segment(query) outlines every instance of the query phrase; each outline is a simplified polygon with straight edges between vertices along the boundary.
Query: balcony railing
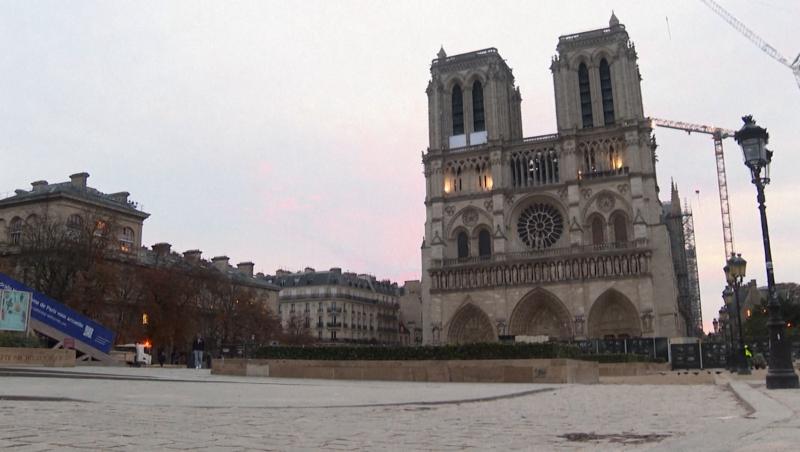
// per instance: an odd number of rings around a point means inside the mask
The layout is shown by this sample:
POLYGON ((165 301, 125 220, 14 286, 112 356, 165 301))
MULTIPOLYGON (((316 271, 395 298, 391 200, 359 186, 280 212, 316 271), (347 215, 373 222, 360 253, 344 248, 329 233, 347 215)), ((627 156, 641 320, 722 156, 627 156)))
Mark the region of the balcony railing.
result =
POLYGON ((340 328, 342 325, 342 323, 340 322, 327 322, 326 325, 329 328, 340 328))
POLYGON ((340 307, 328 307, 327 309, 327 313, 330 314, 338 314, 342 312, 342 308, 340 307))
POLYGON ((469 265, 507 261, 548 259, 554 257, 571 256, 598 253, 604 253, 622 251, 626 251, 638 249, 647 248, 648 244, 647 240, 638 240, 627 242, 614 242, 557 248, 550 248, 542 250, 534 250, 518 252, 511 252, 500 255, 484 256, 475 256, 464 258, 460 258, 436 259, 432 260, 432 267, 455 266, 469 265))
POLYGON ((579 179, 590 179, 603 178, 617 176, 625 175, 629 174, 629 167, 626 166, 618 168, 600 171, 595 171, 579 173, 578 176, 579 179))

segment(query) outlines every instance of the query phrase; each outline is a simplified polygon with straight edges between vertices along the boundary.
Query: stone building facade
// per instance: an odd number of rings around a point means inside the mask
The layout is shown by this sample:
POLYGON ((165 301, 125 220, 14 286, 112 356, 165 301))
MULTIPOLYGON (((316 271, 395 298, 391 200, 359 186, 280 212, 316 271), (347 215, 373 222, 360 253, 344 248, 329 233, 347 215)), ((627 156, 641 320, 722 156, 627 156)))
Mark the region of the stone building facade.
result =
POLYGON ((408 336, 406 341, 402 345, 418 345, 422 344, 422 299, 421 282, 418 280, 410 280, 405 282, 401 289, 399 299, 399 313, 400 317, 401 331, 406 331, 408 336))
MULTIPOLYGON (((200 288, 211 279, 218 277, 239 293, 246 291, 252 294, 254 302, 271 313, 277 313, 279 287, 266 281, 262 274, 254 275, 254 263, 242 261, 234 267, 227 256, 217 256, 209 260, 203 258, 201 250, 195 249, 180 253, 174 252, 167 242, 154 243, 150 249, 142 245, 143 222, 151 215, 142 211, 137 203, 130 200, 128 192, 106 193, 87 185, 88 173, 82 172, 70 176, 70 181, 51 184, 43 180, 32 182, 30 190, 17 189, 14 195, 0 200, 0 267, 15 273, 25 273, 17 258, 28 248, 54 244, 53 237, 37 245, 24 242, 46 228, 62 228, 51 234, 57 238, 79 239, 83 234, 112 237, 102 258, 113 267, 115 274, 128 276, 119 278, 127 281, 140 268, 179 272, 194 280, 193 287, 200 288)), ((138 330, 145 331, 149 313, 139 303, 127 298, 124 302, 113 299, 92 299, 94 319, 108 326, 114 325, 123 317, 141 319, 138 330)), ((215 296, 206 290, 196 296, 195 303, 199 306, 219 306, 222 302, 213 303, 208 301, 215 296)), ((140 293, 127 285, 125 293, 140 293)), ((49 250, 36 248, 36 252, 49 250)))
POLYGON ((13 252, 18 249, 23 238, 23 230, 26 224, 31 225, 40 221, 56 221, 73 228, 95 227, 99 230, 108 227, 114 227, 110 233, 117 237, 120 250, 131 251, 138 249, 142 243, 142 227, 149 214, 141 211, 136 203, 130 200, 128 192, 105 193, 87 185, 88 173, 83 172, 71 175, 69 182, 50 184, 42 179, 31 183, 31 190, 17 189, 14 195, 0 200, 0 252, 13 252))
POLYGON ((375 342, 385 344, 399 344, 399 286, 387 280, 380 281, 371 275, 342 272, 340 268, 332 268, 328 271, 317 271, 310 267, 301 272, 278 271, 275 276, 264 276, 267 281, 280 287, 278 314, 285 329, 300 329, 319 341, 328 342, 375 342))
POLYGON ((560 37, 552 64, 558 132, 546 136, 523 137, 520 109, 521 97, 511 69, 495 48, 449 56, 442 49, 431 65, 431 79, 427 88, 429 111, 429 148, 422 154, 426 184, 426 219, 422 258, 423 342, 432 344, 495 341, 503 335, 543 335, 563 339, 681 335, 685 328, 678 313, 676 280, 656 182, 655 148, 650 125, 643 112, 637 54, 623 25, 612 15, 609 27, 560 37))

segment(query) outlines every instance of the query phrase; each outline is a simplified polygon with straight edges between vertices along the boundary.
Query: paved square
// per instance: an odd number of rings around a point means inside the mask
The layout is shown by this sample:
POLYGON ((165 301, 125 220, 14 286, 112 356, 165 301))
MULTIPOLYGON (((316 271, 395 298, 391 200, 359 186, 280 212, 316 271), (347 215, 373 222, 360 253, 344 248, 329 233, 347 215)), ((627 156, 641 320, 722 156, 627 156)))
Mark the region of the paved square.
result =
MULTIPOLYGON (((509 450, 639 450, 652 449, 717 450, 746 449, 751 445, 764 444, 765 426, 751 415, 753 410, 724 385, 553 385, 380 382, 245 378, 210 375, 207 370, 179 369, 139 369, 78 367, 73 369, 0 369, 0 448, 18 450, 197 450, 509 450)), ((788 441, 798 437, 788 425, 781 432, 788 441)), ((767 398, 757 387, 747 386, 755 393, 767 398)), ((800 401, 793 393, 789 404, 800 401)))

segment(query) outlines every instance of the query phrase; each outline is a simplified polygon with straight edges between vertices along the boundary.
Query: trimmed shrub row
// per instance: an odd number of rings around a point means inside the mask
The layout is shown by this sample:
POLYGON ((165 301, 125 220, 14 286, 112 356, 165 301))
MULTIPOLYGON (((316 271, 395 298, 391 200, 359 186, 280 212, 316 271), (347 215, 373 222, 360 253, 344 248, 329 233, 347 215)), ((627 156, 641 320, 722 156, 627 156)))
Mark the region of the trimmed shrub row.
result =
POLYGON ((254 358, 269 359, 336 360, 439 360, 524 359, 580 358, 580 350, 575 346, 551 343, 535 344, 515 344, 511 345, 489 343, 491 344, 473 344, 415 347, 382 346, 374 347, 332 346, 284 346, 259 348, 253 355, 254 358))
POLYGON ((0 347, 19 348, 44 348, 45 344, 35 335, 29 336, 23 333, 13 332, 0 332, 0 347))

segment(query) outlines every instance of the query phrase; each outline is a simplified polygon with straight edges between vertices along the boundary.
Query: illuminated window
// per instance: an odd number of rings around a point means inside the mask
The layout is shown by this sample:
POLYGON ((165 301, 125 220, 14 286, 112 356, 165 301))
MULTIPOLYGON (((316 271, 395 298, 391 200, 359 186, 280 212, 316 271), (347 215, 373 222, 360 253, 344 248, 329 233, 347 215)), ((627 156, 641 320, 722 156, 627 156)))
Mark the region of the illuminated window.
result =
POLYGON ((142 325, 147 325, 149 321, 149 317, 147 313, 143 313, 142 316, 142 325))
POLYGON ((119 242, 121 250, 125 252, 129 252, 133 250, 135 234, 132 228, 128 227, 124 227, 122 231, 119 242))

